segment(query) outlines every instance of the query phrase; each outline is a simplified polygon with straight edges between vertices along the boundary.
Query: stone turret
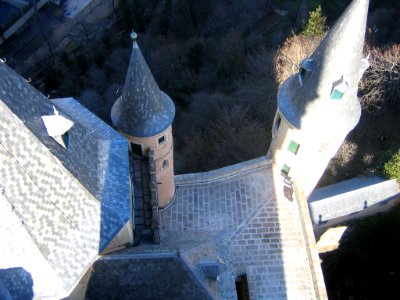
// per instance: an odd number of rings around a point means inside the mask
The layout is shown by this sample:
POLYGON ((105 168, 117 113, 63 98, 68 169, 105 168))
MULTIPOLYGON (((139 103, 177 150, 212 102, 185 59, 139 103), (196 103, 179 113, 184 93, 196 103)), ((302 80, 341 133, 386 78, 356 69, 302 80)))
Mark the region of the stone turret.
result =
POLYGON ((279 168, 284 176, 297 180, 301 180, 305 193, 308 196, 316 185, 330 160, 335 154, 347 135, 358 123, 361 113, 360 103, 357 97, 358 83, 363 73, 368 66, 368 62, 362 58, 368 8, 368 0, 354 0, 348 7, 312 55, 300 64, 298 73, 292 76, 283 83, 278 92, 278 107, 272 131, 273 138, 270 149, 275 168, 279 168))
POLYGON ((154 150, 154 157, 156 164, 156 176, 158 187, 157 191, 159 207, 163 208, 172 200, 175 192, 174 177, 173 150, 172 124, 175 114, 175 107, 171 99, 164 93, 159 88, 146 62, 136 41, 136 34, 132 33, 133 44, 131 58, 123 91, 121 96, 112 107, 111 118, 114 126, 123 134, 128 138, 131 143, 131 152, 146 159, 150 150, 154 150))

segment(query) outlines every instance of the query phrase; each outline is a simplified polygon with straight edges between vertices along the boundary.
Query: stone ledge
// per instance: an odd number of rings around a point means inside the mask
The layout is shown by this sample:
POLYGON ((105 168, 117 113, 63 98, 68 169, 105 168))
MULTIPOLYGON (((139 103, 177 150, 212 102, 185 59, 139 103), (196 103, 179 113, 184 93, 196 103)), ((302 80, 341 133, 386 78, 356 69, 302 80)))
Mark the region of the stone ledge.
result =
POLYGON ((177 186, 188 185, 195 185, 209 183, 220 180, 240 174, 249 172, 263 168, 271 168, 271 163, 270 159, 265 156, 258 158, 247 161, 229 166, 214 170, 206 172, 193 173, 178 175, 175 176, 175 183, 177 186))
POLYGON ((300 180, 296 180, 294 183, 294 198, 297 204, 300 217, 303 235, 305 246, 307 250, 308 262, 312 277, 312 281, 314 289, 316 300, 328 300, 325 283, 320 262, 317 246, 312 225, 310 213, 308 207, 307 199, 304 193, 300 180))
POLYGON ((125 251, 120 252, 122 253, 114 253, 101 256, 98 260, 104 261, 107 260, 125 260, 144 259, 165 258, 173 258, 177 257, 177 252, 175 251, 167 251, 151 252, 133 253, 125 251))

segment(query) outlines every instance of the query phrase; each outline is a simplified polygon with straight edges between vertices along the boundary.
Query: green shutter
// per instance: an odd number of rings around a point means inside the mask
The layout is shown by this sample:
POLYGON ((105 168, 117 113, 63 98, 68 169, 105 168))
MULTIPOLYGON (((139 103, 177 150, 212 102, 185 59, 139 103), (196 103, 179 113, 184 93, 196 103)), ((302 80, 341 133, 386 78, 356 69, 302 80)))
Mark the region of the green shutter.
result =
POLYGON ((287 175, 288 175, 289 171, 290 171, 290 167, 288 165, 284 164, 281 170, 281 172, 287 175))
POLYGON ((289 151, 295 154, 297 154, 298 150, 300 146, 300 145, 292 140, 291 140, 289 145, 287 149, 289 151))
POLYGON ((334 100, 341 100, 342 96, 343 98, 344 93, 339 91, 340 90, 334 89, 331 95, 331 99, 334 100))

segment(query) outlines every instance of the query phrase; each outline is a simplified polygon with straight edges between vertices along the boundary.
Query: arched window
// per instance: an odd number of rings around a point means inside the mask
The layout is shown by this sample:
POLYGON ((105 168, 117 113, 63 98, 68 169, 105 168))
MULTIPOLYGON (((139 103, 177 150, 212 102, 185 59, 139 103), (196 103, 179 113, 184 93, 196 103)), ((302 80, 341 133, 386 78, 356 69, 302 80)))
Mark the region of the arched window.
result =
POLYGON ((279 112, 277 110, 277 113, 276 113, 273 125, 273 135, 275 136, 277 133, 279 129, 281 122, 281 117, 279 112))

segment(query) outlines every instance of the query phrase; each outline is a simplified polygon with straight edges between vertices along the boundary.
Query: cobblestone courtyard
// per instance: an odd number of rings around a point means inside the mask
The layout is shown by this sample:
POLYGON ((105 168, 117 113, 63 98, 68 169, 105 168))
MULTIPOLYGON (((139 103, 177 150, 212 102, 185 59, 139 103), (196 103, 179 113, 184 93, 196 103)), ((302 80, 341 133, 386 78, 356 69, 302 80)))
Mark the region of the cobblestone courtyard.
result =
MULTIPOLYGON (((238 174, 229 174, 215 177, 202 182, 201 173, 195 178, 190 178, 191 183, 177 181, 177 194, 174 203, 162 213, 162 231, 165 239, 169 236, 181 236, 190 237, 196 241, 196 236, 203 237, 208 233, 208 243, 222 243, 226 245, 230 254, 235 275, 247 274, 249 284, 250 299, 313 299, 315 294, 311 276, 298 208, 296 202, 291 202, 283 197, 283 187, 280 182, 282 178, 279 174, 274 176, 270 165, 265 162, 254 166, 245 171, 238 174)), ((197 252, 201 252, 204 246, 200 245, 188 251, 187 260, 197 252)), ((184 250, 181 255, 185 258, 184 250)))

